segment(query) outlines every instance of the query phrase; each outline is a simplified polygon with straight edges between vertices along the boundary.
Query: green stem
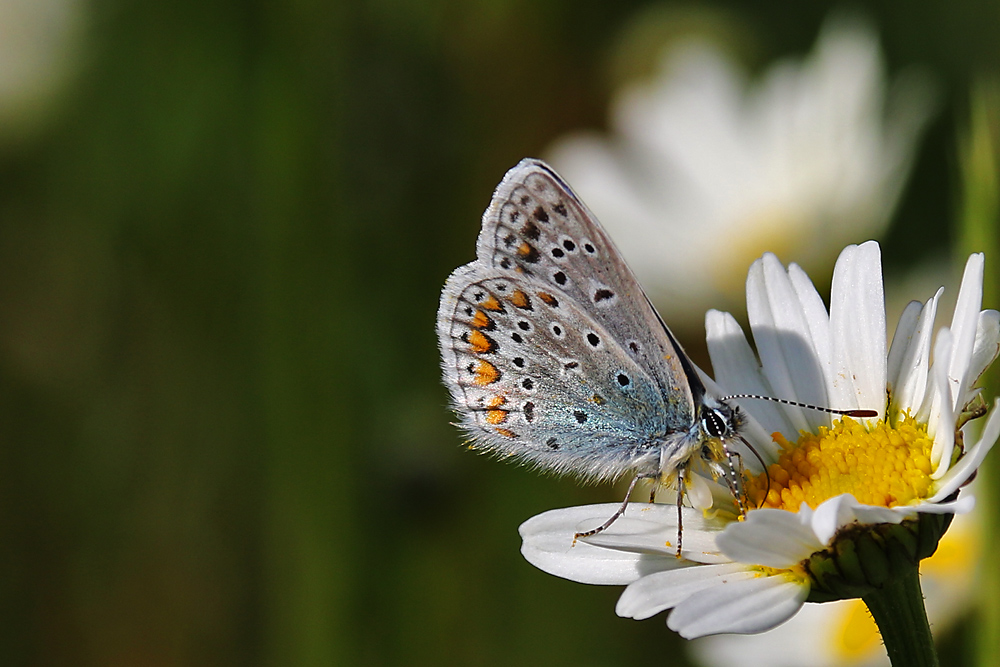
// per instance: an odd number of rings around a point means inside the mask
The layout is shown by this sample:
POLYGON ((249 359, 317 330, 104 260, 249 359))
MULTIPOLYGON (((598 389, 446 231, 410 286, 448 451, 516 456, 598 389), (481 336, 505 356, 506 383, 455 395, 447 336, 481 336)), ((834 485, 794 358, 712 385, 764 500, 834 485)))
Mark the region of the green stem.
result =
POLYGON ((862 597, 872 615, 882 636, 891 664, 895 667, 935 667, 939 664, 925 610, 919 580, 919 572, 917 566, 911 566, 902 576, 889 580, 886 585, 862 597))

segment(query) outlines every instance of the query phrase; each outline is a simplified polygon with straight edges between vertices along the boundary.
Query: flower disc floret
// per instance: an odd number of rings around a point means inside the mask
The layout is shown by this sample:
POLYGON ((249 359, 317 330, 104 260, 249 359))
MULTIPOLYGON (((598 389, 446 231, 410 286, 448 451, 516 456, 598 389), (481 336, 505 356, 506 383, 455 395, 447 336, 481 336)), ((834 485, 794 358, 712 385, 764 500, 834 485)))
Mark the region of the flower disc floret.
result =
POLYGON ((894 427, 881 420, 870 427, 846 417, 829 427, 820 427, 816 433, 803 432, 796 442, 790 442, 778 432, 773 437, 781 448, 780 459, 748 484, 748 491, 754 505, 796 511, 803 501, 814 509, 827 499, 846 493, 853 495, 860 503, 873 506, 890 507, 905 505, 927 497, 932 488, 931 450, 934 440, 928 435, 926 426, 907 416, 894 427))

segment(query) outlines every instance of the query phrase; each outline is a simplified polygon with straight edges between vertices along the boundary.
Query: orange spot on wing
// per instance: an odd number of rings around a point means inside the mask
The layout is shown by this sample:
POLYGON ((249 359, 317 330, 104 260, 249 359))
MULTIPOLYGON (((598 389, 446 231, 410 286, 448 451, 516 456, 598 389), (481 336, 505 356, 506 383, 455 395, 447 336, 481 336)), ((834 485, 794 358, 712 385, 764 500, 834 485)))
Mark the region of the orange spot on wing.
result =
POLYGON ((489 410, 486 414, 486 420, 488 424, 495 425, 503 423, 507 417, 508 411, 497 409, 493 410, 489 410))
POLYGON ((492 325, 492 321, 482 310, 477 310, 474 315, 471 324, 474 328, 482 329, 490 327, 492 325))
POLYGON ((474 372, 474 383, 480 386, 485 386, 497 381, 500 377, 500 371, 494 366, 488 362, 480 360, 474 372))
POLYGON ((531 308, 531 304, 528 295, 524 292, 520 290, 515 290, 511 296, 511 303, 516 307, 522 309, 527 309, 531 308))
POLYGON ((506 400, 504 396, 495 396, 486 403, 487 407, 492 408, 497 408, 505 404, 506 400))
POLYGON ((501 435, 512 439, 518 437, 515 433, 507 429, 503 428, 496 428, 495 431, 501 435))
POLYGON ((557 299, 550 294, 543 292, 537 292, 537 296, 546 304, 551 307, 557 307, 558 303, 557 299))
POLYGON ((482 308, 492 311, 502 311, 503 307, 500 303, 495 297, 491 295, 491 296, 480 304, 482 308))
POLYGON ((472 347, 473 351, 480 354, 493 352, 496 348, 496 343, 478 330, 472 330, 468 336, 468 340, 472 347))

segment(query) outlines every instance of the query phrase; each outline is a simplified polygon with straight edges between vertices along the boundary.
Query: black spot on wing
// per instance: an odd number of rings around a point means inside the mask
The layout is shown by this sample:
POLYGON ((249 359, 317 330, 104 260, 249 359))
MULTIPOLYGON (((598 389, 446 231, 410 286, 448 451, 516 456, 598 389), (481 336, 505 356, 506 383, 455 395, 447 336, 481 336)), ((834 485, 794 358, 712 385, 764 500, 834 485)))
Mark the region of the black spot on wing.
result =
POLYGON ((611 290, 605 289, 599 289, 595 291, 593 298, 596 303, 610 299, 614 298, 614 294, 611 290))
POLYGON ((532 221, 528 220, 521 229, 521 233, 527 238, 533 240, 538 240, 540 237, 540 231, 536 224, 532 221))

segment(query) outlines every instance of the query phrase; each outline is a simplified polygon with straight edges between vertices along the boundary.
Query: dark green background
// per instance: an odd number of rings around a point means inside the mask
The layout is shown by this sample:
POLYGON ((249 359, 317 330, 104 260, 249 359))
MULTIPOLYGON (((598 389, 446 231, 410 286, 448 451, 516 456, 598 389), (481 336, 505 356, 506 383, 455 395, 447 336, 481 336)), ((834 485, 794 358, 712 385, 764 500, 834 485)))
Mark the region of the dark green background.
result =
MULTIPOLYGON (((439 289, 450 270, 472 258, 481 213, 504 170, 568 130, 603 127, 612 82, 606 65, 624 26, 648 3, 511 0, 484 2, 139 1, 95 0, 90 6, 85 62, 42 133, 0 148, 0 659, 10 665, 571 665, 682 664, 683 643, 658 619, 636 623, 613 615, 619 589, 580 586, 542 574, 520 559, 517 525, 542 509, 620 497, 614 488, 584 489, 463 451, 440 384, 433 324, 439 289)), ((948 250, 959 200, 958 135, 968 123, 968 90, 974 76, 995 73, 1000 55, 1000 9, 993 3, 877 2, 863 8, 879 29, 890 70, 924 64, 941 83, 941 109, 927 136, 884 252, 890 270, 948 250)), ((752 39, 752 67, 810 50, 830 2, 733 1, 695 5, 725 11, 752 39)))

